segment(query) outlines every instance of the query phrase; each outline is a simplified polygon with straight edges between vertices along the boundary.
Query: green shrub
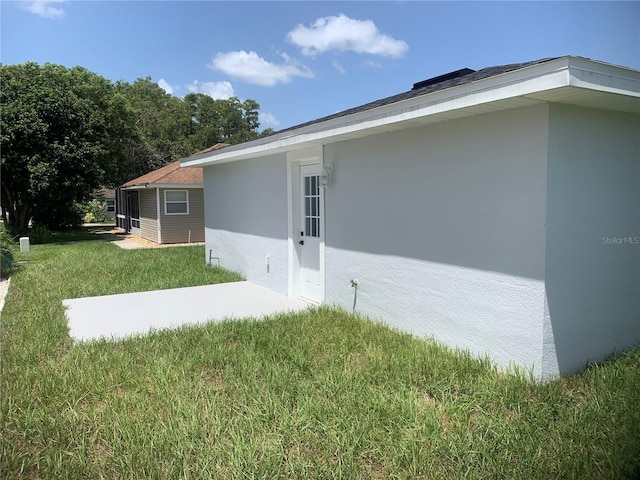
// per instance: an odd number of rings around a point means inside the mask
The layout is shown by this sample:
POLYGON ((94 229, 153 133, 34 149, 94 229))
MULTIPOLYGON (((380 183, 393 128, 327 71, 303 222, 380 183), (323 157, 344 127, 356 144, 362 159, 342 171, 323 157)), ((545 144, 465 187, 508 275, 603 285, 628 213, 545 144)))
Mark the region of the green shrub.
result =
POLYGON ((46 226, 42 225, 36 225, 31 228, 29 235, 31 245, 32 244, 42 244, 50 242, 52 238, 51 232, 46 226))
POLYGON ((78 205, 84 216, 84 223, 91 223, 98 222, 102 223, 107 221, 107 205, 105 200, 97 198, 88 202, 78 205))
POLYGON ((50 230, 55 231, 59 231, 77 228, 81 226, 84 213, 80 208, 79 204, 75 203, 68 205, 64 203, 52 201, 45 205, 39 205, 37 212, 34 212, 33 219, 34 224, 45 226, 50 230))
POLYGON ((8 275, 13 266, 14 260, 14 253, 16 249, 16 245, 9 233, 4 231, 0 231, 0 275, 3 276, 8 275))

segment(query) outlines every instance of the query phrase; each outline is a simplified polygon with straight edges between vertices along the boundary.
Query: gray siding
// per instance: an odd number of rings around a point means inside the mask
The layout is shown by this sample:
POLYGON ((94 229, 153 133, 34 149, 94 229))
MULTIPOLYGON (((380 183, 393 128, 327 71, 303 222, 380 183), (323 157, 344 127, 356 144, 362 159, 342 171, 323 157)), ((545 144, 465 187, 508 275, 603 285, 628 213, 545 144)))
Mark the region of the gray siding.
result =
MULTIPOLYGON (((189 191, 189 215, 165 215, 164 195, 165 189, 160 189, 160 214, 162 243, 178 243, 197 242, 204 242, 204 192, 202 188, 185 189, 189 191)), ((167 189, 170 190, 180 190, 178 189, 167 189)))
POLYGON ((140 214, 140 235, 142 238, 158 243, 157 212, 156 189, 150 189, 148 190, 139 190, 140 214))

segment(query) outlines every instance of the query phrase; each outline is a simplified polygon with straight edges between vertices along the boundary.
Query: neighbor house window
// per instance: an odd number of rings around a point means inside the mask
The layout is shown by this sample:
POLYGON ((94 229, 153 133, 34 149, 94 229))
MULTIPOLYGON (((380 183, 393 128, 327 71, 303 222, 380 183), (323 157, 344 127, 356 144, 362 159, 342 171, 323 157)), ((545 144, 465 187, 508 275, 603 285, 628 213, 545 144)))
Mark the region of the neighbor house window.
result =
POLYGON ((165 190, 164 194, 165 204, 165 214, 169 215, 189 214, 188 195, 188 190, 165 190))
POLYGON ((106 199, 107 208, 107 212, 115 212, 115 200, 109 200, 111 199, 107 200, 106 199))

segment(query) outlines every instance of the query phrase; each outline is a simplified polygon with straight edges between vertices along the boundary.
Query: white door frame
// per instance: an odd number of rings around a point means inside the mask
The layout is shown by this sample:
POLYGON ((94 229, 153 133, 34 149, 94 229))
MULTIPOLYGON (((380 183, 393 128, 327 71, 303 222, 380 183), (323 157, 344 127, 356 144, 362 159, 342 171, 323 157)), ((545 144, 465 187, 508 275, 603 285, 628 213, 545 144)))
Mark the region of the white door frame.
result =
MULTIPOLYGON (((323 161, 323 146, 309 148, 287 152, 287 177, 288 229, 288 296, 293 297, 300 296, 300 251, 298 243, 299 239, 299 224, 301 216, 300 165, 318 165, 321 170, 324 166, 323 161)), ((324 302, 326 289, 325 284, 325 224, 324 191, 321 191, 321 213, 319 257, 321 293, 319 303, 324 302)))

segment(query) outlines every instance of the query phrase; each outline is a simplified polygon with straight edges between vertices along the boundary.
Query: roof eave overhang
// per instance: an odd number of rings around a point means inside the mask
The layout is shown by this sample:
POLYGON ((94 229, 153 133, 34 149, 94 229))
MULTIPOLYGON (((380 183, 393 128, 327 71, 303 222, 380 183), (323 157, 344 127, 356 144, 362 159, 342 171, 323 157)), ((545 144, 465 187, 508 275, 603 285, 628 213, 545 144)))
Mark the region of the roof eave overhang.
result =
POLYGON ((139 190, 160 188, 163 189, 191 189, 204 188, 204 184, 201 183, 197 184, 186 184, 164 183, 147 183, 145 184, 133 185, 125 187, 121 187, 122 190, 139 190))
POLYGON ((576 98, 582 94, 584 103, 588 96, 605 94, 624 97, 625 101, 623 108, 640 113, 640 71, 625 68, 577 57, 562 57, 557 59, 480 80, 346 116, 309 125, 206 154, 193 156, 182 160, 181 165, 187 167, 200 167, 260 157, 308 147, 328 144, 350 139, 442 121, 543 102, 561 101, 558 91, 565 92, 565 98, 573 96, 575 104, 581 102, 576 98), (572 90, 571 95, 566 95, 567 89, 572 90), (580 90, 579 95, 573 90, 580 90))

